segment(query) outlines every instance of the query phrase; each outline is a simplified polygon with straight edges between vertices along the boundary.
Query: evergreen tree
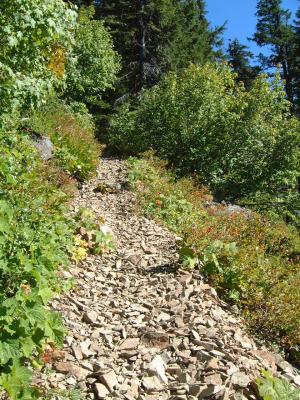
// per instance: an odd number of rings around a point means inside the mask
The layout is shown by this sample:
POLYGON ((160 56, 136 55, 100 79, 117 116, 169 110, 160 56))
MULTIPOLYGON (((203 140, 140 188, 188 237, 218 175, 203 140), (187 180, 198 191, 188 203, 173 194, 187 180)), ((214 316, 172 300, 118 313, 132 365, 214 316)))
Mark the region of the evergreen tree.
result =
POLYGON ((145 70, 145 45, 142 52, 142 34, 144 38, 144 5, 142 0, 102 0, 97 13, 98 18, 104 19, 112 34, 114 39, 115 48, 122 57, 122 65, 123 69, 121 73, 120 87, 122 92, 126 93, 128 87, 133 88, 136 90, 140 89, 141 81, 144 80, 145 70), (144 75, 141 78, 140 74, 144 75))
POLYGON ((294 48, 293 61, 294 83, 294 87, 295 99, 296 109, 299 114, 300 110, 300 6, 296 14, 296 19, 294 22, 294 48))
POLYGON ((251 62, 254 58, 254 54, 250 51, 248 46, 241 44, 236 38, 230 42, 228 48, 227 53, 227 57, 230 64, 233 70, 238 76, 238 80, 244 83, 246 88, 250 88, 252 82, 259 73, 260 73, 261 69, 257 66, 252 66, 251 62))
POLYGON ((104 19, 113 34, 116 50, 121 54, 123 61, 123 70, 121 75, 122 93, 135 92, 157 83, 161 75, 170 70, 175 70, 187 66, 190 62, 203 63, 219 55, 214 49, 220 42, 220 37, 223 28, 211 29, 206 17, 204 0, 102 0, 98 8, 98 17, 104 19))
POLYGON ((176 16, 173 24, 174 28, 170 33, 168 39, 168 45, 165 49, 165 62, 167 63, 168 69, 177 70, 185 67, 191 62, 198 64, 202 64, 212 60, 221 56, 220 50, 218 50, 223 43, 221 38, 225 25, 212 29, 206 17, 205 1, 201 0, 187 0, 185 1, 177 1, 177 7, 176 16))
POLYGON ((282 8, 282 0, 259 0, 257 4, 257 14, 258 20, 255 33, 253 39, 259 46, 269 46, 271 50, 270 56, 261 56, 264 65, 269 68, 275 67, 281 65, 282 77, 285 81, 285 86, 288 100, 289 99, 292 103, 294 99, 293 86, 293 70, 292 63, 293 59, 294 37, 292 26, 290 23, 291 11, 282 8))

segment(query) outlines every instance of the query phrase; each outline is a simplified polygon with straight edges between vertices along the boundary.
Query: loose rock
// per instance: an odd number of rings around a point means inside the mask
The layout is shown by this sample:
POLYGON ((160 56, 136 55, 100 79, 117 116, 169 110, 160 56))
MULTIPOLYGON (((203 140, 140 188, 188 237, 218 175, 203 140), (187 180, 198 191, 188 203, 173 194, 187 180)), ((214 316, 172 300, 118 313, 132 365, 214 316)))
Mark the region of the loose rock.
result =
MULTIPOLYGON (((257 389, 253 383, 263 370, 270 369, 279 376, 286 375, 294 385, 300 385, 299 372, 275 353, 255 342, 243 329, 244 323, 218 296, 215 290, 204 281, 199 271, 187 272, 179 269, 177 249, 178 238, 160 225, 136 214, 136 196, 126 189, 126 166, 124 162, 113 159, 104 159, 99 168, 98 176, 83 186, 73 205, 74 211, 84 208, 92 209, 100 220, 105 220, 104 226, 105 232, 114 234, 116 250, 99 255, 91 255, 79 265, 72 266, 66 277, 72 276, 77 280, 73 292, 52 301, 53 310, 61 312, 69 332, 64 348, 65 359, 53 360, 54 375, 41 374, 34 380, 47 388, 62 388, 77 387, 82 389, 82 399, 157 400, 195 400, 199 399, 230 400, 242 399, 253 400, 257 397, 257 389)), ((82 230, 81 235, 88 234, 82 230)))

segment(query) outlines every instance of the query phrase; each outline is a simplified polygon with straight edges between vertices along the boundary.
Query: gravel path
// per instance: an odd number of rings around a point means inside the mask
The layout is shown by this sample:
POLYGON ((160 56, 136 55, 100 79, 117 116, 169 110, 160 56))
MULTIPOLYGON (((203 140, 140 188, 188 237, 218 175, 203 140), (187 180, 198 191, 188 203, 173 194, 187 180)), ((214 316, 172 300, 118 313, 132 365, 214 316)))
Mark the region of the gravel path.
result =
POLYGON ((52 366, 55 371, 52 375, 41 377, 53 388, 81 388, 86 399, 135 399, 160 400, 230 399, 240 400, 257 398, 254 380, 262 369, 278 370, 289 379, 300 383, 300 378, 294 369, 279 356, 258 346, 242 329, 242 323, 218 297, 214 289, 204 282, 198 272, 190 273, 178 270, 175 237, 164 228, 136 213, 135 196, 127 190, 126 177, 126 165, 122 160, 104 159, 99 167, 98 177, 83 187, 74 204, 74 210, 86 206, 105 218, 116 239, 117 251, 103 256, 92 256, 80 265, 72 267, 67 276, 72 275, 76 280, 76 287, 68 295, 53 302, 53 308, 61 312, 69 330, 64 349, 65 355, 63 360, 59 360, 52 366), (113 189, 104 194, 94 192, 95 187, 101 183, 113 189))

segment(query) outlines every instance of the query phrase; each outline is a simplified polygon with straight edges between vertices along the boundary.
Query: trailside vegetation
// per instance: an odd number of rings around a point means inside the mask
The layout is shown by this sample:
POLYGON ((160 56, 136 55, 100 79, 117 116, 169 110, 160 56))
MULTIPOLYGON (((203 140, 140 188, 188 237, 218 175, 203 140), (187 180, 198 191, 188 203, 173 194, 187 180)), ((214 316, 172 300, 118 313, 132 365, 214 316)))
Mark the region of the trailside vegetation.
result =
POLYGON ((109 134, 111 146, 120 151, 130 154, 135 154, 151 149, 177 169, 178 174, 196 174, 201 183, 209 186, 217 199, 234 201, 247 198, 255 198, 268 197, 270 203, 274 202, 279 206, 286 203, 289 196, 293 196, 298 204, 297 181, 299 174, 299 135, 300 127, 299 120, 291 115, 289 102, 285 98, 284 88, 278 76, 271 82, 264 76, 256 77, 249 91, 236 83, 235 76, 226 64, 207 64, 203 66, 192 65, 178 73, 170 73, 155 87, 143 93, 138 100, 123 105, 111 120, 109 134))
POLYGON ((40 391, 30 387, 33 364, 47 343, 57 346, 62 344, 64 332, 60 316, 49 311, 45 307, 55 291, 60 290, 63 284, 55 272, 59 267, 68 265, 68 254, 72 254, 74 223, 65 217, 64 206, 67 197, 48 178, 32 144, 24 135, 0 131, 0 149, 1 153, 0 170, 0 295, 1 302, 0 367, 0 387, 6 391, 11 399, 32 399, 40 397, 40 391), (25 367, 25 362, 30 367, 25 367))
POLYGON ((92 177, 97 168, 102 148, 98 141, 95 138, 95 124, 91 115, 83 103, 73 103, 69 104, 54 97, 49 99, 46 104, 30 114, 30 119, 26 122, 26 126, 29 130, 29 132, 40 135, 46 135, 52 140, 56 162, 63 170, 68 172, 70 176, 82 181, 86 180, 92 177))
MULTIPOLYGON (((93 5, 91 0, 66 1, 60 0, 1 0, 0 5, 0 252, 0 391, 13 400, 66 398, 74 399, 80 396, 77 392, 47 393, 31 384, 32 375, 63 342, 64 329, 59 315, 50 311, 47 306, 53 295, 70 286, 60 277, 70 262, 80 262, 90 252, 98 254, 113 247, 112 237, 101 231, 101 223, 90 210, 82 210, 75 216, 68 215, 67 207, 80 183, 94 175, 102 148, 95 139, 96 117, 106 107, 115 111, 109 125, 108 139, 110 148, 129 155, 153 149, 164 162, 151 155, 129 161, 130 181, 146 214, 164 223, 182 238, 181 253, 183 265, 189 268, 199 267, 206 277, 228 301, 240 306, 250 327, 263 337, 275 341, 299 361, 300 304, 299 231, 300 122, 292 113, 299 112, 299 10, 292 24, 290 12, 282 7, 282 0, 258 0, 257 5, 257 29, 253 38, 260 47, 270 46, 270 55, 261 58, 261 64, 271 75, 258 75, 259 69, 252 66, 249 50, 237 41, 231 43, 227 57, 230 64, 220 61, 227 58, 221 50, 223 26, 214 28, 208 22, 204 0, 103 0, 93 5), (44 163, 34 145, 34 138, 48 135, 53 144, 53 158, 44 163), (212 201, 224 199, 253 207, 264 214, 248 209, 232 212, 224 205, 212 201), (83 238, 82 231, 88 232, 89 242, 83 238), (165 166, 174 168, 174 173, 167 170, 165 166), (274 66, 280 73, 273 73, 274 66)), ((292 387, 267 375, 259 384, 262 398, 275 399, 298 395, 292 387)))
POLYGON ((149 153, 140 159, 136 158, 129 159, 129 177, 132 187, 137 194, 138 202, 142 210, 146 215, 164 223, 181 238, 179 253, 186 268, 199 268, 209 281, 227 301, 239 305, 248 324, 260 336, 276 342, 288 351, 299 348, 300 342, 300 266, 299 261, 300 239, 296 228, 286 225, 283 221, 271 219, 249 210, 233 210, 222 204, 212 203, 212 197, 207 188, 193 184, 192 178, 177 179, 173 173, 166 170, 165 163, 149 153))
POLYGON ((112 238, 101 231, 101 225, 90 211, 82 211, 75 217, 68 214, 67 206, 78 189, 78 181, 84 181, 95 173, 101 151, 101 147, 95 139, 95 124, 84 102, 89 105, 100 98, 102 93, 113 85, 118 68, 118 57, 114 51, 111 37, 101 22, 89 25, 90 8, 77 19, 77 10, 61 0, 40 1, 34 0, 3 0, 0 5, 0 155, 0 338, 0 396, 7 396, 13 400, 52 399, 56 398, 75 399, 81 396, 76 391, 52 392, 47 393, 42 387, 35 387, 30 383, 35 369, 41 369, 46 361, 62 345, 65 332, 60 315, 51 311, 47 305, 54 294, 68 288, 72 283, 63 279, 63 273, 71 261, 80 262, 90 251, 99 254, 113 247, 112 238), (53 154, 50 160, 44 162, 35 146, 35 140, 46 136, 53 142, 53 154), (93 239, 88 243, 78 233, 83 226, 93 239), (64 102, 56 96, 65 97, 64 102))
POLYGON ((85 103, 91 109, 101 104, 102 96, 106 90, 112 89, 117 79, 117 75, 120 69, 119 55, 114 51, 114 47, 111 35, 105 27, 103 22, 98 20, 94 19, 95 11, 94 6, 80 9, 78 21, 75 34, 75 41, 72 53, 72 58, 66 67, 66 88, 64 91, 64 96, 68 101, 85 103))

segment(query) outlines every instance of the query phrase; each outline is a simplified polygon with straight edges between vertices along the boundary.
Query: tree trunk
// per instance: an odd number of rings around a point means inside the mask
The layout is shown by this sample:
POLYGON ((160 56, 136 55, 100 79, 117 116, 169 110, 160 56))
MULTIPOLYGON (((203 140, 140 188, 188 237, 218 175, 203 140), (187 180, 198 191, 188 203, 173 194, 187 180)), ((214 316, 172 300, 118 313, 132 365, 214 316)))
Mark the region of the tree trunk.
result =
POLYGON ((293 105, 293 94, 291 78, 287 58, 286 56, 283 56, 282 63, 283 73, 283 77, 285 81, 285 88, 287 96, 287 98, 293 105))
POLYGON ((140 76, 139 89, 143 89, 145 82, 145 71, 146 49, 146 28, 144 20, 144 18, 145 0, 139 0, 140 14, 139 20, 140 30, 140 38, 139 42, 140 52, 140 66, 139 70, 140 76))

